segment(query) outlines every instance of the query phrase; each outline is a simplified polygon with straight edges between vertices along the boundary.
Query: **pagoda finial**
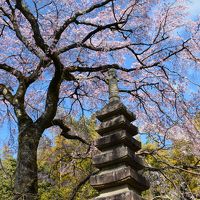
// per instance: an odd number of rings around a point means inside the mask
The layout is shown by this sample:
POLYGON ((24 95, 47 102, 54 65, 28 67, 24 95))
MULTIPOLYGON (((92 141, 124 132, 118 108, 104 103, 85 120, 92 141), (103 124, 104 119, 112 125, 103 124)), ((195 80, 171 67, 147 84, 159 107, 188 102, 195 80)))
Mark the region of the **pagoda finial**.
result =
POLYGON ((109 98, 110 102, 115 101, 119 101, 120 99, 119 94, 118 83, 117 79, 116 70, 113 68, 112 68, 108 70, 108 74, 109 88, 109 98))

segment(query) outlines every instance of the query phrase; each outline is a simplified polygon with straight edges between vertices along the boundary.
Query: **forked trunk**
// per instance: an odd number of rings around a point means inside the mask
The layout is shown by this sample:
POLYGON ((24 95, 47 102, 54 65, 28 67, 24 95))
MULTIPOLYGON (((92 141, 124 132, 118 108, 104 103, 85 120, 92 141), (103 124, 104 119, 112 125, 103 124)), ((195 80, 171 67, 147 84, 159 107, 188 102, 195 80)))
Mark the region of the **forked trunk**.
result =
POLYGON ((39 142, 39 140, 43 132, 34 126, 30 126, 32 127, 26 128, 20 132, 19 137, 17 165, 15 177, 14 194, 14 200, 37 200, 38 198, 37 194, 38 192, 38 187, 37 166, 37 149, 39 142))

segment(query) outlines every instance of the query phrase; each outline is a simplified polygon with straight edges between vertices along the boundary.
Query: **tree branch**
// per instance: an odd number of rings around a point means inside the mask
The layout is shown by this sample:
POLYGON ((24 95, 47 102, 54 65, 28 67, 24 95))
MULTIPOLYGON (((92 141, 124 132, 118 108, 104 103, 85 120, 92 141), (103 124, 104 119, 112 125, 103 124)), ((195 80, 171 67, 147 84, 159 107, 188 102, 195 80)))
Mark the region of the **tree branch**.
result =
POLYGON ((119 25, 121 24, 125 24, 127 22, 125 21, 119 21, 121 22, 116 22, 102 26, 96 26, 98 27, 94 30, 88 33, 81 42, 82 45, 84 43, 89 39, 95 34, 99 32, 109 28, 113 30, 117 30, 119 29, 119 25))
POLYGON ((23 74, 18 70, 4 63, 2 64, 0 64, 0 69, 4 70, 4 71, 8 72, 17 78, 18 80, 22 78, 23 76, 23 74))
POLYGON ((13 27, 10 26, 12 25, 7 24, 10 29, 15 32, 16 35, 21 42, 26 46, 28 50, 34 53, 37 57, 41 57, 41 54, 36 47, 35 47, 28 41, 26 37, 23 36, 21 32, 18 24, 16 18, 15 14, 15 10, 13 9, 11 10, 11 14, 8 14, 1 6, 0 9, 3 13, 10 21, 11 22, 13 27))
POLYGON ((24 98, 26 90, 28 86, 26 83, 26 79, 20 71, 13 68, 5 64, 0 64, 0 69, 2 69, 8 72, 16 77, 19 81, 19 85, 18 87, 15 95, 12 95, 12 94, 9 88, 7 88, 4 84, 0 84, 0 95, 4 95, 2 96, 13 106, 17 117, 20 125, 21 124, 22 124, 27 120, 32 122, 31 118, 28 115, 25 110, 24 103, 24 98))
POLYGON ((2 96, 12 105, 13 105, 13 101, 14 97, 10 91, 11 90, 4 85, 5 84, 0 84, 0 95, 4 95, 2 96))
POLYGON ((51 63, 50 59, 46 58, 41 58, 40 62, 39 63, 34 71, 33 70, 31 74, 28 78, 27 76, 27 84, 29 84, 29 85, 35 81, 36 81, 39 76, 41 75, 42 71, 42 69, 46 68, 51 65, 52 61, 51 63))
POLYGON ((71 195, 70 196, 69 200, 74 200, 76 196, 76 195, 79 190, 90 178, 92 176, 98 173, 98 171, 94 171, 96 172, 91 173, 87 176, 81 181, 80 182, 73 190, 71 195))
POLYGON ((65 123, 63 120, 59 119, 55 119, 52 121, 52 125, 59 126, 62 130, 61 135, 67 139, 79 140, 81 142, 85 144, 90 145, 89 143, 82 138, 76 135, 74 135, 70 134, 70 130, 71 130, 65 123))
POLYGON ((51 55, 51 57, 53 60, 55 68, 55 72, 53 77, 51 81, 50 82, 47 93, 46 101, 45 106, 45 110, 43 114, 38 119, 36 122, 37 123, 41 126, 45 128, 49 126, 54 117, 55 117, 57 109, 57 105, 59 100, 59 95, 60 87, 62 80, 63 69, 64 67, 59 58, 56 54, 51 55))
POLYGON ((71 23, 75 22, 77 18, 85 14, 92 12, 92 11, 105 5, 112 1, 113 0, 105 0, 105 1, 93 5, 89 8, 82 11, 80 11, 76 12, 73 16, 66 20, 63 25, 58 28, 59 29, 55 31, 54 36, 55 34, 53 45, 55 46, 59 40, 62 34, 65 30, 71 23))
POLYGON ((40 30, 39 25, 37 20, 28 8, 23 1, 24 0, 17 0, 16 3, 16 8, 18 8, 29 22, 32 28, 33 32, 33 36, 37 45, 45 52, 48 50, 48 46, 45 42, 40 32, 40 30))

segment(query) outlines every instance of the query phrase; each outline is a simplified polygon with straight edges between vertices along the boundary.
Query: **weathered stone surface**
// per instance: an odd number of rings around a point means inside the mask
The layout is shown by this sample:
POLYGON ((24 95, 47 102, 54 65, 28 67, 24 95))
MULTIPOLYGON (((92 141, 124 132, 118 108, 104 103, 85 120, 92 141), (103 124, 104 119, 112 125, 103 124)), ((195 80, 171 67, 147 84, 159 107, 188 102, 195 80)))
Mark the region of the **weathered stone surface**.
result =
POLYGON ((91 177, 90 180, 91 185, 100 192, 99 196, 92 200, 144 200, 140 195, 142 191, 149 189, 149 183, 146 178, 141 175, 139 170, 143 169, 145 167, 145 163, 134 153, 140 149, 141 149, 141 143, 132 137, 138 134, 138 128, 131 123, 133 121, 136 119, 135 115, 126 108, 120 101, 118 94, 118 89, 117 85, 116 74, 112 73, 110 75, 110 90, 110 102, 100 111, 96 113, 96 118, 102 122, 96 131, 102 136, 95 142, 95 146, 102 152, 97 155, 93 157, 93 165, 101 170, 98 174, 91 177))
POLYGON ((125 192, 110 196, 100 197, 95 198, 94 200, 144 200, 143 198, 138 195, 138 194, 133 191, 127 191, 129 192, 125 192))
POLYGON ((100 154, 93 157, 93 162, 94 166, 100 169, 107 166, 114 165, 120 163, 124 163, 128 165, 133 167, 135 170, 139 170, 143 169, 145 164, 144 163, 141 158, 136 155, 135 155, 133 151, 127 147, 122 145, 106 152, 104 152, 100 154))
POLYGON ((110 102, 115 101, 119 101, 120 99, 119 95, 119 91, 117 82, 116 71, 114 68, 112 68, 108 70, 108 74, 109 86, 109 100, 110 102))
POLYGON ((108 119, 113 117, 114 116, 123 115, 130 121, 134 121, 136 118, 134 114, 132 112, 128 111, 126 107, 119 101, 113 101, 111 102, 104 107, 101 111, 96 112, 96 115, 97 119, 98 119, 103 122, 104 121, 108 120, 108 119))
POLYGON ((123 186, 119 186, 106 189, 101 191, 98 197, 93 200, 143 200, 135 190, 127 185, 121 185, 123 186))
POLYGON ((122 115, 120 116, 119 116, 104 122, 102 122, 96 131, 101 135, 107 134, 111 134, 111 131, 119 130, 123 130, 123 129, 127 131, 127 132, 133 136, 138 134, 138 128, 132 124, 122 115))
POLYGON ((119 145, 123 144, 127 146, 135 152, 141 149, 141 142, 140 142, 135 139, 125 130, 116 130, 118 131, 113 131, 111 135, 107 135, 100 138, 95 142, 95 146, 100 150, 103 150, 112 146, 119 145))
POLYGON ((96 189, 98 190, 102 190, 107 188, 114 187, 120 185, 126 184, 132 187, 137 191, 140 193, 140 192, 148 189, 149 187, 149 183, 146 179, 146 178, 141 175, 140 175, 134 170, 130 168, 132 167, 127 166, 123 166, 117 169, 113 169, 112 171, 105 172, 101 172, 101 173, 91 177, 90 180, 91 185, 96 189))

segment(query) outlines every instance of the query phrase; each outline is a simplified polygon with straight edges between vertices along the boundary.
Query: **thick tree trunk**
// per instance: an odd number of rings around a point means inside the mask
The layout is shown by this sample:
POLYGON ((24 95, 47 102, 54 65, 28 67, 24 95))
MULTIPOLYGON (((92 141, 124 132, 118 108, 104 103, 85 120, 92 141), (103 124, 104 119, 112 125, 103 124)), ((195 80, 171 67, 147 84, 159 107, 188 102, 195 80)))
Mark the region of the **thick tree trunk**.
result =
POLYGON ((17 165, 15 179, 14 191, 15 195, 14 196, 14 200, 37 200, 38 187, 37 166, 37 149, 39 142, 39 140, 42 134, 42 131, 36 127, 32 125, 20 131, 19 137, 17 165))

